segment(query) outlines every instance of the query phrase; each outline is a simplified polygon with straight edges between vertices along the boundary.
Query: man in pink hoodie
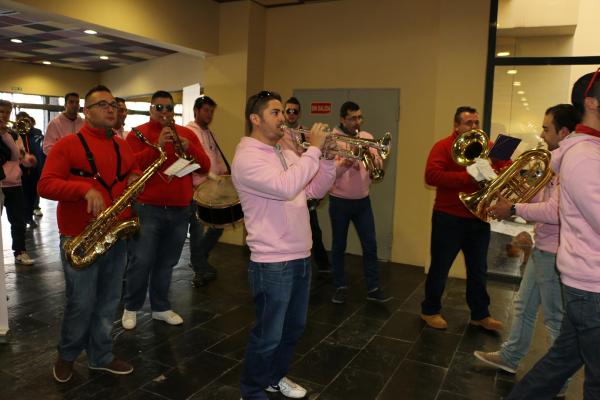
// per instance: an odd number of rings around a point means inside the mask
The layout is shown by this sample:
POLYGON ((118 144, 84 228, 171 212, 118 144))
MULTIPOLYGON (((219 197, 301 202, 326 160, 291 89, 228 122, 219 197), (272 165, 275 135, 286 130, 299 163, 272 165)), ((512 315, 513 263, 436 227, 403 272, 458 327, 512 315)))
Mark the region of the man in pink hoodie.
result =
POLYGON ((307 198, 322 198, 333 184, 335 177, 335 167, 333 161, 320 158, 326 135, 324 124, 314 124, 310 137, 311 146, 300 156, 290 150, 282 150, 278 142, 284 134, 281 127, 284 122, 283 108, 279 94, 263 91, 247 99, 245 116, 250 135, 242 138, 236 149, 232 165, 232 178, 239 195, 248 234, 246 240, 251 252, 248 274, 250 286, 256 309, 256 323, 251 333, 245 356, 245 363, 241 379, 241 392, 243 400, 268 399, 265 391, 280 392, 286 397, 303 398, 306 394, 306 390, 286 377, 294 352, 295 346, 303 332, 307 314, 311 273, 310 250, 312 245, 307 198))
MULTIPOLYGON (((498 351, 491 352, 475 351, 473 355, 487 364, 514 374, 530 346, 539 307, 543 308, 544 324, 552 340, 558 337, 563 317, 563 311, 561 285, 556 266, 556 255, 559 243, 559 226, 555 223, 558 211, 550 199, 558 194, 558 176, 554 175, 544 189, 529 203, 513 204, 505 199, 500 199, 489 211, 489 215, 497 219, 509 219, 516 215, 530 221, 537 222, 535 226, 535 246, 531 256, 528 260, 514 305, 513 320, 509 336, 498 351)), ((544 115, 542 137, 551 152, 558 149, 559 143, 572 132, 580 121, 580 113, 570 104, 560 104, 549 108, 544 115)))
POLYGON ((507 399, 549 399, 557 394, 571 375, 585 364, 584 399, 600 399, 600 210, 598 206, 600 198, 600 114, 600 85, 598 81, 599 69, 594 73, 586 74, 577 80, 572 88, 571 102, 583 114, 582 123, 577 125, 575 131, 561 142, 559 148, 552 154, 552 168, 560 177, 560 201, 554 196, 550 200, 559 211, 560 221, 560 242, 557 255, 557 263, 563 288, 565 314, 559 335, 548 352, 513 389, 507 399))
POLYGON ((53 146, 62 138, 70 134, 77 134, 84 124, 84 119, 79 115, 80 99, 78 93, 72 92, 66 94, 64 98, 65 101, 64 106, 65 110, 48 123, 44 137, 43 148, 44 154, 48 154, 53 146))

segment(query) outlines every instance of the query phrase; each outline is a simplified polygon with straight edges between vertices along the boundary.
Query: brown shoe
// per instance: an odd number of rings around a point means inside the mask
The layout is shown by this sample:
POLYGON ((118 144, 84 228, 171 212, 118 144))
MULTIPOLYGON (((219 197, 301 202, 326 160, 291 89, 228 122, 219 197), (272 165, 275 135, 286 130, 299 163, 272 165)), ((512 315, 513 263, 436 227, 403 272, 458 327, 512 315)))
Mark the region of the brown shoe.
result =
POLYGON ((421 314, 421 319, 426 322, 427 325, 432 328, 442 330, 447 329, 448 324, 440 314, 429 315, 421 314))
POLYGON ((73 371, 73 367, 74 361, 66 361, 59 358, 56 362, 53 367, 53 375, 55 380, 61 383, 67 382, 71 379, 73 371))
POLYGON ((498 331, 502 330, 503 326, 502 322, 495 319, 489 316, 485 318, 480 320, 472 320, 471 319, 470 324, 474 326, 479 326, 487 330, 492 331, 498 331))
POLYGON ((121 375, 125 375, 129 374, 133 372, 133 366, 125 361, 117 358, 113 358, 113 360, 108 364, 102 367, 95 367, 89 366, 89 369, 94 370, 106 371, 114 374, 121 375))

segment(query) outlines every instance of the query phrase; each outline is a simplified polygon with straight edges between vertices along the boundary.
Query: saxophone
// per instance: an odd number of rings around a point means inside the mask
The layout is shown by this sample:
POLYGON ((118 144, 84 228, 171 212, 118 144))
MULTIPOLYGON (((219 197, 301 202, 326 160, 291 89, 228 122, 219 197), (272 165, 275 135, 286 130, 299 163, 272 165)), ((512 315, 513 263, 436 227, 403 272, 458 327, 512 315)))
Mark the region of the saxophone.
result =
POLYGON ((75 269, 82 269, 90 265, 100 256, 106 252, 120 239, 136 232, 139 228, 139 221, 137 217, 127 220, 118 220, 118 216, 127 208, 142 190, 145 184, 158 170, 168 157, 165 152, 160 146, 150 143, 137 129, 132 130, 142 142, 156 149, 161 155, 149 166, 135 182, 131 183, 113 203, 88 224, 82 233, 65 241, 63 245, 63 249, 67 260, 75 269))

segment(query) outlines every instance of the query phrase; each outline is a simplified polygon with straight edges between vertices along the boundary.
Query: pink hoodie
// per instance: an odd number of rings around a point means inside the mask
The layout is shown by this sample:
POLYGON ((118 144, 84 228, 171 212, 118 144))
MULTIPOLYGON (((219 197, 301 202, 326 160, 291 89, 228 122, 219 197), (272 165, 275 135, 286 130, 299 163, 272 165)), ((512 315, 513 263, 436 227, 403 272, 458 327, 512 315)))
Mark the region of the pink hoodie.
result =
POLYGON ((557 264, 563 284, 586 291, 600 293, 600 174, 600 138, 585 134, 575 134, 570 135, 561 142, 559 148, 552 153, 552 169, 559 174, 560 184, 560 243, 557 256, 557 264))
POLYGON ((15 142, 10 133, 7 132, 0 135, 5 144, 11 149, 11 159, 5 162, 3 166, 5 177, 0 183, 0 187, 17 187, 22 185, 21 180, 22 171, 20 167, 21 157, 21 152, 24 148, 20 135, 15 142))
POLYGON ((48 154, 54 144, 67 135, 77 133, 84 126, 84 119, 78 114, 76 119, 73 121, 66 117, 64 113, 62 112, 49 122, 44 135, 43 148, 44 154, 48 154))
POLYGON ((232 179, 239 195, 244 215, 245 223, 248 234, 246 239, 251 251, 251 261, 267 263, 280 262, 309 257, 312 244, 312 240, 308 209, 306 203, 307 198, 323 198, 335 180, 335 167, 333 161, 320 160, 321 152, 317 147, 311 147, 300 157, 290 150, 280 150, 250 137, 243 137, 237 147, 232 164, 232 179))

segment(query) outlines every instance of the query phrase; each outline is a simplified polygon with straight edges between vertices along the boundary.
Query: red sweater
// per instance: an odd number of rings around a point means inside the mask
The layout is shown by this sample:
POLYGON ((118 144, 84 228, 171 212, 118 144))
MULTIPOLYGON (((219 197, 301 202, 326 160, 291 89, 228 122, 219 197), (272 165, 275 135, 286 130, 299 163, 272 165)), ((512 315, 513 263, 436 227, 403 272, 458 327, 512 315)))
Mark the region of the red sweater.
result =
MULTIPOLYGON (((433 210, 442 212, 456 216, 466 218, 476 218, 462 203, 459 198, 459 192, 471 193, 479 189, 478 185, 470 175, 466 172, 466 167, 458 165, 452 158, 451 153, 452 145, 458 133, 454 131, 451 135, 437 142, 431 150, 427 161, 425 175, 426 184, 436 187, 436 197, 433 210)), ((493 167, 497 170, 511 163, 509 161, 500 161, 493 163, 493 167)), ((493 143, 489 141, 489 148, 493 147, 493 143)))
MULTIPOLYGON (((77 135, 68 135, 55 144, 52 151, 47 157, 38 186, 38 194, 47 199, 58 200, 57 213, 57 220, 60 234, 68 236, 75 236, 80 234, 93 218, 92 214, 87 212, 87 202, 84 197, 91 187, 103 194, 105 206, 109 206, 123 191, 127 184, 127 177, 113 186, 110 193, 98 180, 73 174, 70 170, 75 169, 89 173, 93 172, 82 144, 77 135)), ((94 159, 99 174, 109 186, 114 182, 117 174, 117 158, 112 138, 108 138, 104 129, 90 128, 86 122, 80 131, 89 147, 94 159)), ((121 158, 121 175, 126 176, 132 173, 140 174, 135 158, 128 145, 120 138, 115 135, 114 139, 118 145, 121 158)), ((130 216, 129 209, 120 216, 124 219, 130 216)))
MULTIPOLYGON (((166 143, 165 148, 168 158, 162 165, 159 171, 146 182, 144 191, 138 197, 138 202, 158 206, 171 206, 182 207, 191 205, 193 193, 192 174, 188 174, 180 178, 176 177, 168 177, 162 172, 177 160, 172 143, 166 143)), ((176 125, 176 131, 179 136, 188 139, 189 143, 188 152, 202 168, 195 172, 207 173, 210 169, 210 160, 204 151, 198 137, 190 130, 182 126, 176 125)), ((142 169, 146 169, 159 155, 158 151, 143 142, 132 132, 127 136, 126 140, 136 157, 138 164, 142 169)), ((135 129, 139 130, 149 142, 156 144, 163 127, 158 121, 151 120, 135 129)))

